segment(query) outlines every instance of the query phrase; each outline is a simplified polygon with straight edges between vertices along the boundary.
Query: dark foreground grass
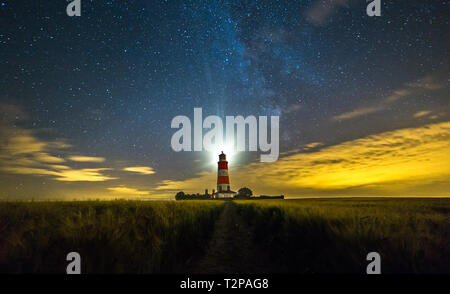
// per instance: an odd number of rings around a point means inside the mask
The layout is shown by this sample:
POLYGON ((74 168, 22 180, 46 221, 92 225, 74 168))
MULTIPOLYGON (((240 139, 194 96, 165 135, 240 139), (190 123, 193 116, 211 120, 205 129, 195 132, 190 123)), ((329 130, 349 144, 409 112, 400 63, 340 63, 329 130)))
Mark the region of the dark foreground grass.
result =
POLYGON ((315 199, 309 200, 217 201, 171 201, 51 202, 0 202, 0 273, 65 273, 67 253, 73 251, 81 253, 82 273, 189 273, 207 259, 208 268, 224 269, 228 273, 241 272, 253 268, 265 273, 366 273, 366 254, 376 250, 381 256, 382 273, 450 273, 450 199, 315 199), (254 266, 238 264, 244 262, 254 262, 254 266))
POLYGON ((96 202, 10 202, 0 203, 0 272, 15 273, 39 272, 48 273, 65 273, 67 263, 66 256, 71 250, 81 254, 82 273, 132 273, 189 272, 194 263, 203 253, 213 231, 215 221, 219 216, 223 206, 223 202, 204 201, 176 202, 172 201, 158 202, 124 201, 96 202))
POLYGON ((271 264, 267 270, 271 272, 323 273, 365 273, 368 262, 365 257, 369 252, 376 251, 381 255, 382 273, 450 273, 450 199, 321 199, 307 200, 261 201, 251 202, 239 201, 237 207, 253 232, 253 239, 267 254, 271 264))

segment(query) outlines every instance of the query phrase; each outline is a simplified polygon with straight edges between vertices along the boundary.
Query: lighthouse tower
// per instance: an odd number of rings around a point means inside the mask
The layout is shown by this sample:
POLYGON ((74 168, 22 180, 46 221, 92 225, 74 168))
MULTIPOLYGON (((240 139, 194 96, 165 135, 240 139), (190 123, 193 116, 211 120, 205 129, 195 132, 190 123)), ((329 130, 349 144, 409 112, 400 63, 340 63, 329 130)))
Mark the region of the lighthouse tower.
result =
POLYGON ((230 190, 230 184, 228 170, 228 163, 226 159, 226 155, 222 152, 219 156, 218 167, 217 188, 217 192, 215 196, 215 198, 233 198, 236 193, 236 192, 230 190))

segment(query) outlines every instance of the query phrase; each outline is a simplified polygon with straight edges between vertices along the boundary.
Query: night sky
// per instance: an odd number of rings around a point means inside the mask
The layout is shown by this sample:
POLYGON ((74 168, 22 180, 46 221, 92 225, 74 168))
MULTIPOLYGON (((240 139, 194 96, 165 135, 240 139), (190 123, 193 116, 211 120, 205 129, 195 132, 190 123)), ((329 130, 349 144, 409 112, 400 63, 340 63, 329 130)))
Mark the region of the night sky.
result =
POLYGON ((382 0, 382 16, 367 17, 365 0, 256 1, 125 1, 81 0, 81 17, 68 17, 66 11, 67 1, 22 1, 0 0, 0 199, 170 198, 179 190, 202 193, 215 188, 216 166, 213 161, 216 156, 205 152, 174 152, 169 144, 175 129, 171 129, 171 120, 179 114, 193 118, 194 107, 203 107, 203 115, 280 116, 280 159, 273 163, 259 163, 259 152, 241 152, 230 158, 230 177, 232 190, 248 185, 256 194, 283 194, 289 196, 354 195, 397 196, 450 196, 450 160, 448 154, 450 142, 449 73, 449 1, 406 1, 382 0))

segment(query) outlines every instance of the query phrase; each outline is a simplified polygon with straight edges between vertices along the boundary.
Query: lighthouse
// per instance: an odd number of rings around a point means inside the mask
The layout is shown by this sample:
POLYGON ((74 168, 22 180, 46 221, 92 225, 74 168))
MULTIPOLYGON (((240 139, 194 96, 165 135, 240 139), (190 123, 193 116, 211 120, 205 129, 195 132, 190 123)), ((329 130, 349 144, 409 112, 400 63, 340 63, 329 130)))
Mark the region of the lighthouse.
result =
POLYGON ((217 188, 217 192, 215 193, 214 198, 232 198, 235 196, 236 192, 230 190, 230 183, 228 171, 228 163, 226 159, 226 155, 222 152, 219 156, 218 167, 217 188))

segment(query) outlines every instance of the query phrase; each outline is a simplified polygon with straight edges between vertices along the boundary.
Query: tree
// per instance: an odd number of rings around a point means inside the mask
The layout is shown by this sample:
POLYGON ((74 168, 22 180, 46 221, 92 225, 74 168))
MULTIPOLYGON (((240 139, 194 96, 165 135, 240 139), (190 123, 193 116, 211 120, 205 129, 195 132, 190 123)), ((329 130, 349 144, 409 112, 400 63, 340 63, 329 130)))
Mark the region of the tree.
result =
POLYGON ((238 190, 238 196, 241 198, 249 198, 253 195, 252 191, 248 188, 247 187, 243 187, 238 190))
POLYGON ((182 192, 178 192, 175 197, 176 200, 181 200, 185 199, 185 193, 181 191, 182 192))

